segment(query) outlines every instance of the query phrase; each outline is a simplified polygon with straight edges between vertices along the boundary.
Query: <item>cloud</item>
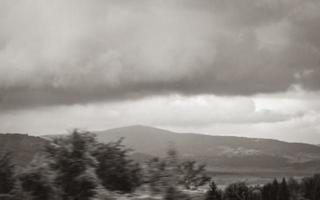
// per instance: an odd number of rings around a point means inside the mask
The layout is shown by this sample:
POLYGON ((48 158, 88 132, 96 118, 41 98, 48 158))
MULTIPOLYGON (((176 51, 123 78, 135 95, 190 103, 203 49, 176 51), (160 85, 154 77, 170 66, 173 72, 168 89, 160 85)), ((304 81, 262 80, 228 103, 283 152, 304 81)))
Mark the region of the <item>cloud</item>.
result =
POLYGON ((156 95, 178 94, 187 95, 211 94, 232 96, 279 92, 288 90, 293 85, 300 85, 306 90, 320 90, 320 38, 319 15, 320 2, 311 0, 306 1, 266 0, 259 1, 251 0, 238 1, 200 0, 147 1, 111 0, 104 1, 96 0, 88 1, 82 0, 78 1, 2 0, 0 8, 0 109, 7 110, 41 106, 57 105, 83 104, 96 102, 135 99, 156 95))
POLYGON ((175 131, 200 133, 218 135, 231 135, 261 138, 271 138, 297 142, 319 143, 320 135, 320 129, 319 125, 320 119, 320 110, 319 93, 311 92, 307 92, 300 90, 293 90, 284 93, 257 95, 249 97, 224 97, 212 95, 199 95, 187 97, 178 95, 173 95, 158 97, 150 97, 138 100, 107 103, 82 104, 32 108, 21 110, 12 110, 0 113, 0 122, 1 132, 12 132, 29 133, 35 135, 54 134, 63 133, 74 128, 90 130, 105 130, 110 128, 140 124, 163 128, 175 131))
POLYGON ((215 124, 267 124, 280 123, 302 118, 320 112, 320 104, 315 97, 319 98, 319 94, 301 92, 283 93, 279 96, 275 94, 250 97, 223 97, 211 95, 200 95, 187 97, 178 95, 171 95, 163 97, 151 97, 140 100, 108 103, 98 103, 83 105, 82 104, 62 106, 55 106, 47 108, 34 108, 27 110, 13 110, 0 115, 1 126, 4 130, 13 131, 18 126, 22 126, 17 130, 36 130, 39 126, 43 131, 52 129, 56 132, 78 127, 82 128, 97 129, 104 129, 116 126, 125 126, 133 124, 143 124, 153 126, 163 126, 197 128, 209 127, 215 124))

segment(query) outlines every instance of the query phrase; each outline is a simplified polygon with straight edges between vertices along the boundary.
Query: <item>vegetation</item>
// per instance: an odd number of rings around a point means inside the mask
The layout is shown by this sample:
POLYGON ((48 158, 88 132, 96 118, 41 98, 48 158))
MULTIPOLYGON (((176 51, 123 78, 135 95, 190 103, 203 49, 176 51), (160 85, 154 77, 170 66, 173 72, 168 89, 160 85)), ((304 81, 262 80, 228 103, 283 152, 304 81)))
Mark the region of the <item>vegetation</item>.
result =
POLYGON ((12 162, 11 154, 10 153, 6 153, 0 157, 0 194, 10 193, 10 192, 13 188, 15 183, 15 179, 14 166, 12 162))
POLYGON ((141 175, 142 177, 140 166, 132 160, 128 158, 128 154, 130 150, 125 148, 122 144, 122 138, 118 141, 105 144, 98 143, 95 149, 93 155, 96 159, 98 163, 95 170, 97 175, 100 179, 102 184, 106 189, 111 190, 119 191, 127 193, 129 192, 133 192, 137 187, 141 185, 142 181, 141 175))
POLYGON ((209 186, 209 189, 206 194, 205 200, 222 200, 222 192, 223 191, 219 190, 214 181, 212 181, 209 186))
POLYGON ((102 200, 125 199, 145 199, 184 200, 200 199, 207 200, 320 200, 320 174, 305 178, 300 181, 293 179, 275 180, 264 185, 250 186, 243 182, 232 183, 223 189, 218 187, 215 182, 208 177, 205 166, 194 161, 180 160, 178 154, 174 149, 170 149, 165 158, 154 158, 144 163, 137 163, 130 159, 131 150, 126 148, 122 143, 122 139, 108 144, 99 143, 91 133, 76 130, 66 137, 56 138, 49 142, 43 152, 28 165, 19 170, 12 162, 11 156, 8 152, 0 156, 0 200, 102 200), (199 190, 207 188, 205 192, 199 190))

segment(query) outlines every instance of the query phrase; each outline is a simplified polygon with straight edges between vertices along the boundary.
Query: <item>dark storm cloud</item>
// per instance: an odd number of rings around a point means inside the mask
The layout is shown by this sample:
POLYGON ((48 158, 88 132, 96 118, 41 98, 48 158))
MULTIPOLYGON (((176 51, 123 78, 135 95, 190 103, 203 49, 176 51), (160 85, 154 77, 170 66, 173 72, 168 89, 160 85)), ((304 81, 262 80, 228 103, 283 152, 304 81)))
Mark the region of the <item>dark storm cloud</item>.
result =
POLYGON ((87 1, 83 0, 77 1, 3 0, 0 5, 0 109, 7 109, 60 104, 73 104, 110 100, 123 100, 161 94, 177 93, 189 95, 200 94, 233 95, 250 95, 260 93, 274 93, 286 90, 293 85, 299 85, 308 90, 320 90, 320 2, 309 0, 260 0, 227 1, 213 0, 170 0, 161 1, 153 0, 87 1))

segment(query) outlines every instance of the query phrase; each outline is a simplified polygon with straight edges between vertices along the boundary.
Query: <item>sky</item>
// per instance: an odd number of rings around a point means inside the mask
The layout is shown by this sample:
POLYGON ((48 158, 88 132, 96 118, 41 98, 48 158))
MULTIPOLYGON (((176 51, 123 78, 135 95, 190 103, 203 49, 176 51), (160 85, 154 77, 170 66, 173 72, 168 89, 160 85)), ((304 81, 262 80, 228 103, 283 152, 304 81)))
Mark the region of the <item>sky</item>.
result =
POLYGON ((103 130, 111 128, 139 124, 158 127, 181 132, 192 132, 216 135, 230 135, 260 138, 270 138, 294 142, 320 143, 320 1, 314 0, 176 0, 0 0, 0 132, 11 132, 28 133, 33 135, 58 134, 77 128, 89 130, 103 130))

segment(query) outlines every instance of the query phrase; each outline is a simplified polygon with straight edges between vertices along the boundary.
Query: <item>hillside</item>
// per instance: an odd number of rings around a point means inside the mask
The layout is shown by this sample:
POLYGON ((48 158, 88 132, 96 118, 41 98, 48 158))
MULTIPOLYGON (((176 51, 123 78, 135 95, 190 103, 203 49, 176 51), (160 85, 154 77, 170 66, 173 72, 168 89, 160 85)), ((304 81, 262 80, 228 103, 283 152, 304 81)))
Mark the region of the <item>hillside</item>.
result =
POLYGON ((99 141, 104 142, 114 141, 122 137, 125 137, 124 144, 136 151, 136 155, 140 160, 144 157, 157 156, 164 156, 168 148, 172 147, 176 148, 182 158, 188 159, 192 159, 207 163, 209 167, 220 169, 235 169, 240 170, 244 169, 257 170, 289 170, 318 171, 320 168, 320 146, 300 143, 291 143, 268 139, 260 139, 226 136, 216 136, 186 133, 177 133, 161 129, 143 126, 131 126, 129 127, 118 128, 105 131, 96 132, 98 137, 99 141))
POLYGON ((47 141, 39 137, 30 136, 25 134, 0 134, 0 155, 1 155, 6 152, 10 152, 12 155, 15 163, 22 166, 23 165, 30 162, 36 154, 40 151, 44 144, 47 141))
MULTIPOLYGON (((320 146, 300 143, 290 143, 268 139, 260 139, 226 136, 216 136, 186 133, 177 133, 161 129, 143 126, 131 126, 127 127, 119 128, 96 132, 98 140, 105 143, 117 140, 122 137, 125 137, 124 144, 128 147, 134 150, 133 156, 137 160, 142 161, 155 156, 161 157, 165 155, 168 149, 172 147, 175 148, 183 159, 191 159, 206 163, 211 170, 227 171, 298 171, 314 173, 320 171, 320 146)), ((46 140, 42 138, 21 134, 0 134, 0 154, 9 151, 13 154, 15 162, 21 166, 31 161, 35 154, 39 152, 43 146, 46 140)))

